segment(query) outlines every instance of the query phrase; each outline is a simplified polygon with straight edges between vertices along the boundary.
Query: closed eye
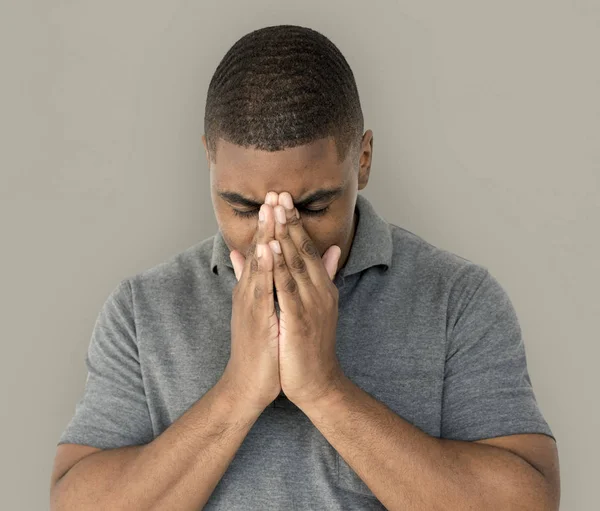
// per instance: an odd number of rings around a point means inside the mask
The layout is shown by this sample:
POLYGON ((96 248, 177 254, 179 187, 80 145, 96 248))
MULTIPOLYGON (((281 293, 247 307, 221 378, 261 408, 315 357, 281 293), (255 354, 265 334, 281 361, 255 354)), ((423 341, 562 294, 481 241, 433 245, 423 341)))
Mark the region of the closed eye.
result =
MULTIPOLYGON (((320 209, 316 210, 305 208, 300 208, 299 211, 301 215, 316 216, 314 217, 324 215, 328 211, 330 206, 320 209)), ((254 216, 258 214, 259 209, 255 209, 243 211, 244 210, 239 210, 232 208, 234 215, 241 217, 248 218, 254 216)))

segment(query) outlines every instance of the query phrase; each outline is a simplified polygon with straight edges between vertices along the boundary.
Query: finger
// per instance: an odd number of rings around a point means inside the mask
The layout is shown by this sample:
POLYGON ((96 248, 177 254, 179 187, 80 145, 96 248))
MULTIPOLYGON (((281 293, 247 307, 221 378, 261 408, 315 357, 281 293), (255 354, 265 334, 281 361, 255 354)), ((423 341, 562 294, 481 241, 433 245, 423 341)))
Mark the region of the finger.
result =
MULTIPOLYGON (((237 281, 239 281, 244 273, 244 269, 247 267, 246 262, 249 254, 253 254, 257 243, 260 239, 260 224, 257 224, 257 228, 251 244, 246 252, 246 257, 240 252, 236 250, 231 251, 229 255, 237 281)), ((274 239, 274 215, 271 208, 271 211, 265 211, 266 216, 265 225, 265 230, 267 235, 264 241, 266 244, 272 239, 274 239)), ((277 204, 278 194, 271 191, 266 194, 265 203, 270 205, 272 207, 277 204)), ((259 223, 260 221, 260 213, 259 215, 259 223)))
POLYGON ((287 222, 288 220, 284 207, 278 204, 275 208, 276 223, 275 230, 275 238, 279 242, 284 260, 288 270, 291 275, 296 281, 298 286, 306 291, 313 287, 313 283, 310 275, 308 271, 308 267, 304 259, 300 254, 295 244, 290 235, 287 222))
MULTIPOLYGON (((324 254, 322 258, 323 263, 331 280, 334 280, 338 270, 339 261, 341 256, 341 251, 340 247, 336 245, 332 245, 324 254)), ((277 248, 273 250, 282 251, 278 241, 275 239, 276 246, 277 248)), ((275 257, 274 268, 277 264, 277 259, 275 257)), ((275 252, 276 255, 281 252, 275 252)))
POLYGON ((322 257, 323 264, 330 278, 333 281, 337 272, 337 270, 341 254, 341 250, 339 246, 335 245, 330 246, 322 257))
POLYGON ((243 255, 240 254, 244 261, 240 273, 239 280, 241 281, 244 276, 247 276, 246 280, 249 280, 249 276, 251 272, 251 267, 253 263, 256 267, 256 249, 258 237, 258 228, 254 234, 249 246, 246 251, 243 255))
MULTIPOLYGON (((256 243, 263 245, 268 249, 268 243, 274 239, 274 226, 275 222, 273 209, 269 204, 263 203, 260 208, 258 218, 258 228, 256 238, 256 243)), ((251 274, 251 279, 255 276, 251 274)), ((252 264, 250 268, 254 268, 252 264)), ((272 255, 268 254, 269 258, 272 255)))
POLYGON ((278 203, 278 198, 279 194, 273 191, 271 191, 266 194, 265 199, 265 203, 269 205, 274 208, 278 203))
POLYGON ((286 313, 291 312, 298 314, 303 305, 299 291, 297 282, 291 274, 282 253, 280 242, 278 240, 274 240, 269 243, 273 259, 273 273, 274 285, 277 292, 280 309, 286 313))
POLYGON ((257 235, 257 252, 258 266, 256 271, 252 275, 252 279, 254 288, 253 295, 257 300, 266 299, 266 304, 269 310, 275 311, 274 302, 273 256, 268 243, 274 239, 274 226, 275 222, 273 208, 269 204, 263 203, 259 211, 259 227, 257 235))
POLYGON ((258 259, 256 249, 258 244, 266 245, 274 236, 274 215, 272 211, 272 207, 263 203, 259 211, 257 229, 248 249, 246 253, 246 258, 242 275, 246 274, 248 277, 248 281, 251 281, 259 271, 258 259))
POLYGON ((254 255, 256 248, 256 244, 258 236, 258 229, 257 229, 249 246, 244 256, 239 250, 232 250, 229 255, 237 281, 239 282, 244 274, 248 274, 251 261, 251 259, 254 255))
POLYGON ((258 238, 259 242, 268 245, 270 241, 275 240, 275 216, 272 204, 275 199, 269 194, 277 195, 270 191, 265 199, 266 202, 261 206, 261 210, 259 212, 259 225, 262 221, 262 228, 259 233, 258 238), (263 220, 261 221, 261 216, 263 220))
MULTIPOLYGON (((273 240, 275 239, 275 219, 274 212, 273 208, 277 205, 278 201, 278 196, 279 194, 273 191, 271 191, 266 194, 265 199, 265 203, 271 207, 266 212, 267 217, 266 220, 267 232, 269 235, 266 239, 267 245, 273 240)), ((274 300, 277 301, 277 296, 274 288, 274 300)))
POLYGON ((244 266, 245 260, 244 256, 237 250, 234 250, 230 252, 229 256, 233 266, 234 271, 237 281, 239 281, 241 277, 244 266))
POLYGON ((328 275, 323 265, 318 249, 302 225, 302 220, 293 205, 291 196, 288 192, 284 192, 279 195, 279 202, 285 213, 285 223, 280 226, 276 224, 276 238, 281 242, 283 254, 294 277, 299 279, 307 285, 309 280, 315 285, 322 280, 328 279, 328 275))
POLYGON ((273 281, 273 256, 267 244, 261 243, 257 243, 256 248, 257 269, 249 283, 251 292, 250 296, 254 298, 254 306, 264 304, 270 311, 275 312, 274 302, 273 281))

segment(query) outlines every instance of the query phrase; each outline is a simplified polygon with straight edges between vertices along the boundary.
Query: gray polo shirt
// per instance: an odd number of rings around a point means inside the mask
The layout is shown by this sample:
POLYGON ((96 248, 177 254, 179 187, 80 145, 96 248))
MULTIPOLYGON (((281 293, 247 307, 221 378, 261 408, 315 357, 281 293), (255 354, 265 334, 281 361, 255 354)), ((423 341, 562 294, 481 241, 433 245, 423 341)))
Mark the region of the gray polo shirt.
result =
MULTIPOLYGON (((337 331, 337 356, 347 377, 406 420, 432 436, 466 441, 520 433, 540 433, 553 436, 537 405, 527 369, 525 349, 517 316, 506 292, 485 267, 430 244, 417 235, 384 220, 364 196, 357 195, 358 224, 347 263, 334 278, 339 291, 339 317, 337 331)), ((109 295, 96 320, 85 362, 88 370, 85 389, 59 442, 83 444, 105 449, 147 443, 162 433, 220 379, 230 355, 231 294, 236 280, 220 230, 215 235, 196 244, 160 264, 121 281, 109 295)), ((377 510, 386 509, 301 410, 281 395, 258 418, 205 506, 206 510, 377 510)))

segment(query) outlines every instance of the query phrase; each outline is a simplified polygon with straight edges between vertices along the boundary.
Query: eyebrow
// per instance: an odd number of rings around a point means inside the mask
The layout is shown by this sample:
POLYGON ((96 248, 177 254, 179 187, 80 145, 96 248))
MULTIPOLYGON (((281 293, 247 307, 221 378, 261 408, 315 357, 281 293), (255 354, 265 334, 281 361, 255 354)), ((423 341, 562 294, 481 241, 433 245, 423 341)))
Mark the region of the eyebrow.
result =
MULTIPOLYGON (((308 205, 321 200, 326 200, 339 197, 343 192, 343 187, 335 187, 337 188, 321 189, 316 190, 300 200, 294 202, 294 206, 302 209, 308 205)), ((259 208, 263 203, 248 198, 236 192, 224 191, 217 191, 218 195, 227 201, 235 203, 243 206, 259 208)))

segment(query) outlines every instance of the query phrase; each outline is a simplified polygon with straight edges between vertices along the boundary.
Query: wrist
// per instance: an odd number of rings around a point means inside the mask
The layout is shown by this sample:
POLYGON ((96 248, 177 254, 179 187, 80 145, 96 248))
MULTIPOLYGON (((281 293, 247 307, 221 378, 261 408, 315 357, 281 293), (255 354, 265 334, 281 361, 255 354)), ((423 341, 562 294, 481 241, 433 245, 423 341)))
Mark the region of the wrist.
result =
POLYGON ((234 410, 250 417, 256 416, 257 417, 261 414, 268 404, 263 404, 260 400, 255 397, 250 396, 243 390, 244 386, 234 379, 232 379, 226 370, 215 386, 217 391, 229 404, 234 410))
POLYGON ((321 408, 326 409, 334 405, 339 401, 342 400, 349 390, 349 386, 354 383, 340 370, 330 377, 327 384, 303 397, 291 399, 300 409, 304 410, 310 408, 321 408))

